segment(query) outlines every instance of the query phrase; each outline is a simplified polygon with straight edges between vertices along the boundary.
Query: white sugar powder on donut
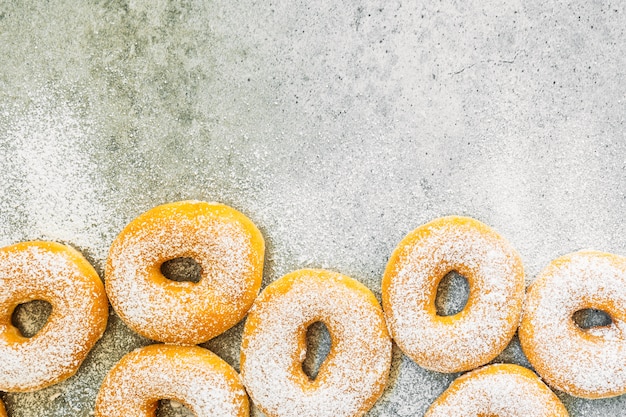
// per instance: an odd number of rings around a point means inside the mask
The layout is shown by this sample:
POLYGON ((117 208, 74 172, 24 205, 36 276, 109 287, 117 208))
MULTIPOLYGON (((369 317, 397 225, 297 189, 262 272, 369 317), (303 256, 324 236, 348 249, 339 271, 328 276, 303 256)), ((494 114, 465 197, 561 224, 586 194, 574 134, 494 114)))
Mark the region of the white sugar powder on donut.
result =
POLYGON ((122 415, 145 416, 141 412, 148 404, 153 404, 160 399, 176 399, 179 403, 184 405, 198 417, 233 417, 242 416, 248 409, 247 396, 238 376, 232 368, 208 350, 197 347, 187 347, 168 345, 153 345, 133 351, 126 355, 111 371, 104 381, 97 399, 96 416, 109 417, 122 415))
MULTIPOLYGON (((128 277, 136 277, 149 265, 155 262, 155 254, 167 252, 172 253, 172 258, 176 258, 178 253, 192 252, 199 255, 193 259, 204 260, 201 264, 204 282, 200 285, 208 287, 233 300, 232 309, 236 308, 246 285, 240 279, 248 274, 252 266, 246 262, 250 254, 248 238, 242 228, 236 225, 215 223, 193 235, 182 232, 189 224, 178 224, 172 220, 167 226, 167 235, 155 235, 145 232, 125 241, 112 256, 115 260, 112 266, 117 269, 116 275, 128 277)), ((147 325, 171 304, 184 305, 192 301, 203 302, 192 294, 171 294, 164 288, 160 288, 140 279, 129 279, 121 280, 115 293, 126 294, 133 294, 133 297, 117 297, 118 302, 125 315, 132 317, 143 325, 147 325), (153 294, 156 289, 158 295, 153 294)), ((186 323, 164 323, 172 331, 186 323)))
MULTIPOLYGON (((242 349, 242 376, 246 387, 256 405, 268 415, 286 417, 329 416, 342 417, 364 415, 363 404, 380 395, 381 381, 386 381, 391 361, 391 342, 384 328, 384 322, 381 309, 365 299, 363 293, 350 288, 341 282, 346 278, 341 275, 325 271, 329 276, 327 280, 312 279, 305 274, 287 292, 268 295, 269 288, 258 298, 250 312, 249 319, 258 325, 252 332, 246 324, 242 349), (306 348, 298 351, 298 339, 306 330, 306 324, 322 315, 331 335, 332 349, 337 350, 332 365, 324 363, 315 381, 303 390, 301 383, 302 370, 293 368, 294 364, 299 367, 306 355, 306 348)), ((311 276, 321 273, 313 270, 311 276)))
POLYGON ((383 291, 387 290, 387 297, 383 297, 386 316, 391 333, 401 349, 425 368, 441 372, 455 372, 474 368, 491 360, 508 344, 516 329, 521 312, 524 283, 523 269, 519 257, 511 246, 490 229, 473 219, 454 217, 449 217, 436 220, 415 230, 425 229, 429 234, 409 243, 401 242, 388 266, 383 283, 383 291), (468 278, 472 283, 467 304, 454 320, 444 320, 440 317, 434 317, 434 303, 438 279, 451 270, 460 270, 461 266, 475 272, 468 278))
POLYGON ((524 350, 534 368, 551 386, 574 395, 589 398, 609 397, 626 392, 626 293, 626 258, 595 251, 583 251, 563 256, 553 261, 535 280, 528 291, 520 333, 520 340, 524 350), (612 324, 583 330, 574 323, 572 316, 577 310, 595 308, 606 311, 612 319, 612 324))
MULTIPOLYGON (((100 285, 96 287, 90 280, 83 278, 81 270, 65 252, 54 252, 34 244, 17 251, 0 250, 0 322, 0 389, 8 391, 27 391, 56 382, 61 374, 64 379, 74 373, 95 341, 101 337, 104 331, 108 312, 104 288, 100 285), (16 304, 40 298, 51 303, 53 307, 48 321, 40 331, 31 338, 17 343, 8 340, 6 335, 11 329, 11 313, 16 304)), ((99 279, 93 270, 91 279, 99 279)))
POLYGON ((425 417, 472 417, 487 416, 510 417, 568 417, 567 411, 553 392, 530 371, 516 365, 492 365, 470 372, 455 380, 441 398, 436 401, 426 413, 425 417))
POLYGON ((106 270, 107 292, 112 305, 120 316, 132 329, 149 338, 169 343, 184 344, 202 343, 220 334, 237 323, 246 313, 258 292, 261 283, 264 249, 263 238, 251 221, 235 210, 222 204, 197 201, 181 201, 156 207, 133 220, 120 234, 111 247, 106 270), (192 257, 201 267, 201 279, 196 283, 171 281, 164 278, 160 269, 164 262, 181 257, 192 257))

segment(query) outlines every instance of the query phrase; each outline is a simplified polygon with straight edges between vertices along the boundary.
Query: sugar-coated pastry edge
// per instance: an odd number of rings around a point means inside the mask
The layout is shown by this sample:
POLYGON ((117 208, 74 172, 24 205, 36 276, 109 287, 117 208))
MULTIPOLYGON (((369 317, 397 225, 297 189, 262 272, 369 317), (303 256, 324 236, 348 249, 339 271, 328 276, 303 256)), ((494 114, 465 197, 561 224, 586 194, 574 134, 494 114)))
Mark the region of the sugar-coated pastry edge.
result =
POLYGON ((181 201, 154 207, 131 221, 112 243, 106 265, 106 288, 111 304, 122 320, 137 333, 154 340, 170 343, 193 345, 204 342, 224 332, 242 319, 258 294, 262 279, 265 246, 263 237, 253 222, 240 212, 223 204, 198 201, 181 201), (166 279, 159 269, 163 263, 177 257, 192 257, 202 269, 200 282, 176 282, 166 279))
POLYGON ((591 399, 612 397, 626 393, 626 303, 626 257, 597 251, 586 250, 565 255, 551 261, 536 278, 527 290, 523 316, 519 331, 521 347, 535 370, 550 386, 574 396, 591 399), (611 316, 612 323, 607 326, 595 327, 585 330, 578 327, 572 318, 575 311, 592 308, 603 310, 611 316))
POLYGON ((159 400, 166 399, 174 400, 184 405, 198 417, 249 417, 249 407, 248 398, 239 376, 233 368, 220 358, 208 350, 197 346, 183 346, 156 344, 137 349, 125 355, 107 374, 100 388, 96 401, 95 417, 131 416, 136 417, 154 417, 159 400))
POLYGON ((269 285, 258 297, 246 320, 241 350, 241 369, 243 381, 253 402, 267 417, 322 417, 326 416, 351 417, 364 415, 381 395, 386 385, 391 362, 391 341, 386 328, 382 309, 372 292, 362 284, 347 276, 324 270, 303 269, 288 274, 269 285), (317 320, 323 322, 328 329, 332 340, 330 352, 320 367, 317 377, 313 381, 303 372, 301 364, 306 355, 306 328, 317 320))
POLYGON ((469 217, 449 216, 436 219, 421 226, 409 233, 395 248, 386 267, 382 282, 382 301, 388 325, 393 338, 403 352, 422 367, 439 372, 457 372, 471 370, 492 360, 508 345, 518 326, 521 314, 524 292, 524 273, 521 258, 512 246, 489 226, 469 217), (442 278, 451 271, 457 271, 469 281, 470 293, 466 305, 459 313, 449 316, 438 316, 435 304, 437 288, 442 278))
POLYGON ((103 283, 94 269, 80 253, 71 247, 54 242, 38 241, 16 243, 0 249, 0 313, 0 390, 12 392, 34 391, 62 381, 74 375, 91 349, 104 333, 108 318, 108 304, 103 283), (52 304, 52 311, 45 325, 31 338, 24 337, 11 321, 12 314, 17 305, 34 300, 43 300, 52 304))
POLYGON ((496 415, 500 417, 569 417, 568 412, 557 396, 545 385, 537 375, 528 369, 514 364, 494 364, 477 369, 467 373, 456 379, 435 401, 426 413, 424 417, 476 417, 486 415, 496 415))

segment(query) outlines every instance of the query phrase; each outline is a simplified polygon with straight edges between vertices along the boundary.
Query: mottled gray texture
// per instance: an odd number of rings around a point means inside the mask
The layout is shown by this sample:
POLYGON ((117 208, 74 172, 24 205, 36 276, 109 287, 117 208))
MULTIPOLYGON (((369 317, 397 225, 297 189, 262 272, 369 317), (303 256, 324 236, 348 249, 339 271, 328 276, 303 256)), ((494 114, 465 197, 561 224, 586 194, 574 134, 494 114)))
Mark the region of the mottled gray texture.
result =
MULTIPOLYGON (((626 11, 622 2, 492 1, 280 1, 76 1, 0 0, 0 244, 42 237, 78 246, 101 274, 109 245, 124 225, 140 213, 160 203, 189 198, 222 201, 242 211, 259 226, 267 240, 265 284, 298 267, 324 267, 354 276, 380 296, 380 281, 389 254, 404 235, 420 224, 447 213, 469 215, 489 224, 511 241, 525 262, 528 282, 554 257, 585 247, 626 255, 626 71, 626 11)), ((11 416, 89 416, 104 373, 126 352, 150 342, 132 333, 113 314, 107 331, 75 378, 33 394, 3 394, 11 416)), ((420 416, 455 376, 424 371, 396 350, 390 385, 370 416, 420 416)), ((561 396, 573 416, 626 415, 626 398, 590 401, 561 396)), ((242 324, 206 345, 237 368, 242 324)), ((501 358, 528 365, 516 341, 501 358)))

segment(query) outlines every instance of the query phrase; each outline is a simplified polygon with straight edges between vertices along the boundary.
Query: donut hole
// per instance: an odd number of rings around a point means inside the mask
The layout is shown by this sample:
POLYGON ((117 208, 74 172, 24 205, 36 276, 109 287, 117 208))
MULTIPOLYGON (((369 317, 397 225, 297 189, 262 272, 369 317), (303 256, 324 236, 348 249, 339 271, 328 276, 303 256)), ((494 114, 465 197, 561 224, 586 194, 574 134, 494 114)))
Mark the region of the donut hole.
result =
POLYGON ((202 272, 202 267, 195 259, 188 257, 179 257, 166 261, 161 265, 160 270, 164 277, 172 281, 181 282, 188 282, 197 283, 201 280, 202 272))
POLYGON ((603 310, 595 309, 582 309, 577 311, 572 315, 572 319, 577 326, 583 330, 590 329, 596 327, 602 327, 611 325, 613 322, 609 314, 603 310))
POLYGON ((12 325, 17 328, 24 337, 30 338, 36 335, 44 326, 47 322, 52 310, 52 306, 49 302, 42 300, 34 300, 24 303, 18 304, 12 313, 11 320, 12 325))
POLYGON ((327 327, 323 322, 317 321, 308 326, 306 333, 306 356, 302 363, 302 371, 308 376, 311 381, 315 380, 323 363, 328 355, 330 351, 332 340, 327 327))
POLYGON ((156 417, 195 417, 195 414, 184 405, 182 403, 172 400, 166 399, 158 400, 158 404, 156 413, 156 417))
POLYGON ((435 305, 438 316, 451 316, 457 314, 463 310, 467 303, 469 296, 469 282, 465 277, 456 271, 451 271, 444 276, 439 283, 435 300, 435 305))

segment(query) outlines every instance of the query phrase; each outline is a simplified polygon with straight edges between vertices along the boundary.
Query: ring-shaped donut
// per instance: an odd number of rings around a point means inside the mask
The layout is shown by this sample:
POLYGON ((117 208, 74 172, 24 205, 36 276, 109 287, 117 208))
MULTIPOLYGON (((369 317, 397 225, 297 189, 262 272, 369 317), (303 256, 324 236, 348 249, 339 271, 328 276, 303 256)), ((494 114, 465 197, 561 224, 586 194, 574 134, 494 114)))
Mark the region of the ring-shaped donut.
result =
POLYGON ((94 269, 79 252, 67 246, 52 242, 31 241, 0 248, 0 390, 12 392, 33 391, 67 379, 75 373, 90 350, 104 332, 108 317, 108 305, 103 283, 94 269), (51 304, 52 310, 45 325, 32 338, 24 337, 18 328, 13 325, 11 319, 14 310, 19 304, 40 299, 51 304))
POLYGON ((126 324, 136 332, 151 339, 168 343, 193 345, 204 342, 224 332, 242 319, 257 295, 261 284, 264 255, 264 240, 256 226, 243 214, 223 204, 194 201, 183 201, 158 206, 142 214, 127 225, 111 245, 106 268, 106 290, 113 308, 126 324), (194 259, 201 266, 201 279, 196 283, 187 281, 179 282, 167 279, 161 272, 161 265, 169 260, 186 257, 194 259))
POLYGON ((538 374, 551 386, 574 396, 593 399, 626 394, 626 257, 595 251, 581 251, 560 257, 552 261, 537 277, 528 289, 519 335, 523 351, 538 374), (612 320, 612 324, 583 330, 573 321, 573 313, 584 309, 598 309, 608 313, 612 320))
POLYGON ((159 400, 174 400, 184 405, 198 417, 247 417, 249 413, 248 399, 238 374, 230 365, 208 350, 195 346, 179 346, 158 344, 140 348, 126 355, 109 371, 102 384, 97 397, 95 412, 96 417, 115 417, 122 416, 145 417, 155 417, 159 400))
POLYGON ((243 381, 253 402, 269 417, 324 417, 328 416, 341 417, 361 416, 369 410, 382 393, 387 380, 391 362, 391 341, 386 328, 382 309, 372 292, 356 280, 330 271, 305 269, 290 273, 269 285, 256 300, 246 320, 241 351, 241 370, 243 381), (316 322, 325 323, 331 337, 331 348, 315 379, 311 380, 303 371, 302 364, 306 356, 306 333, 308 326, 316 322))
POLYGON ((524 272, 520 257, 507 241, 483 223, 467 217, 450 216, 437 219, 414 230, 403 239, 394 251, 387 265, 382 282, 382 294, 383 306, 391 335, 402 351, 419 365, 430 370, 447 373, 471 370, 492 360, 507 346, 517 329, 522 308, 524 289, 524 272), (466 278, 469 284, 469 296, 465 307, 455 315, 439 316, 435 304, 438 284, 451 271, 456 271, 466 278))
POLYGON ((531 371, 521 366, 510 364, 498 364, 487 366, 467 373, 453 381, 446 391, 433 403, 424 417, 470 417, 493 416, 522 417, 569 417, 568 412, 557 396, 531 371))

